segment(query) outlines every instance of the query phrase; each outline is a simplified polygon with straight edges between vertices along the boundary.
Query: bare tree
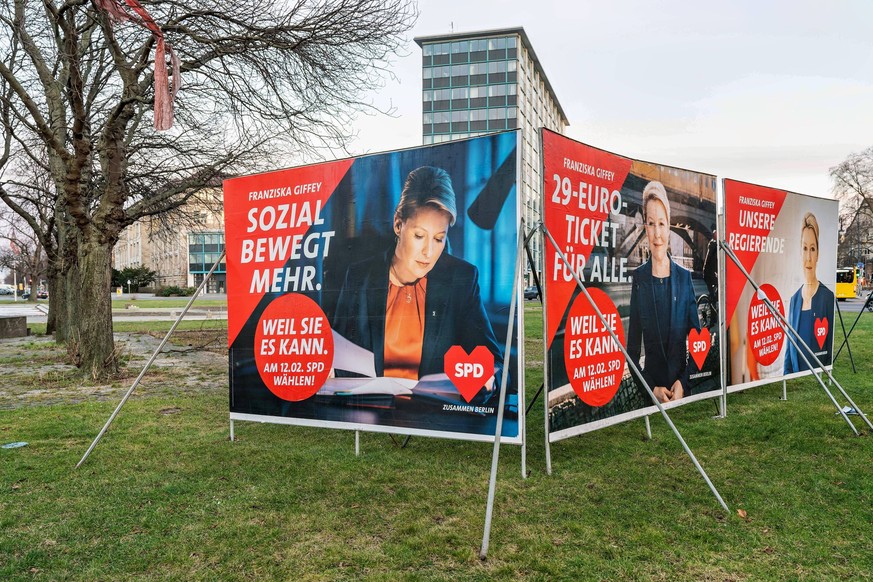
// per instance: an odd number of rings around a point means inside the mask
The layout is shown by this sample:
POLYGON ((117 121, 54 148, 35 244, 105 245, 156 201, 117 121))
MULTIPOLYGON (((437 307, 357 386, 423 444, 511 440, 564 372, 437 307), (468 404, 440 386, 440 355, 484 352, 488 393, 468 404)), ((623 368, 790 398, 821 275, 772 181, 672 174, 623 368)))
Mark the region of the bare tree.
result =
POLYGON ((840 264, 847 265, 867 261, 873 253, 873 146, 859 153, 851 154, 839 165, 831 169, 830 174, 834 182, 833 191, 835 196, 840 202, 841 236, 839 255, 840 264))
POLYGON ((30 301, 35 301, 37 297, 36 288, 47 274, 46 254, 39 238, 35 236, 29 225, 17 214, 6 208, 0 208, 0 230, 3 234, 0 238, 0 266, 14 273, 13 280, 21 284, 23 288, 31 287, 30 301))
POLYGON ((30 222, 34 214, 17 200, 14 182, 23 182, 17 173, 24 160, 43 167, 52 187, 38 205, 54 217, 57 246, 54 266, 58 279, 52 294, 59 298, 56 337, 66 340, 74 361, 95 376, 115 370, 109 290, 111 253, 122 229, 139 219, 180 207, 191 195, 217 177, 313 157, 348 142, 351 117, 373 106, 363 101, 363 92, 382 82, 388 62, 417 15, 411 0, 217 0, 207 3, 182 0, 155 0, 146 6, 180 59, 181 79, 173 73, 170 83, 177 92, 174 127, 167 132, 155 132, 150 123, 155 101, 155 69, 165 78, 166 61, 152 62, 157 37, 143 27, 117 24, 102 7, 121 4, 108 0, 3 0, 0 4, 0 122, 3 128, 3 151, 0 160, 0 198, 30 222))
MULTIPOLYGON (((3 181, 0 194, 7 202, 7 207, 0 209, 0 224, 16 250, 7 256, 7 262, 17 263, 19 272, 28 272, 31 280, 36 276, 46 278, 49 294, 49 314, 47 320, 47 333, 54 333, 57 326, 57 314, 62 311, 56 307, 60 296, 56 293, 59 269, 58 215, 57 196, 44 160, 35 160, 22 155, 13 159, 4 170, 15 177, 3 181)), ((33 292, 30 299, 35 299, 33 292)))

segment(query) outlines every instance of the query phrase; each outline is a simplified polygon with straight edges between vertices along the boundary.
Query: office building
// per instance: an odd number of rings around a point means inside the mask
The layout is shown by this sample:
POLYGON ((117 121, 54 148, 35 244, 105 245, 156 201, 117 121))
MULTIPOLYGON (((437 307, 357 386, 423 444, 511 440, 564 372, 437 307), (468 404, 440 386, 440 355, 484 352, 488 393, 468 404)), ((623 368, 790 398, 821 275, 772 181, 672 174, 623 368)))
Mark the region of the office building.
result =
MULTIPOLYGON (((123 230, 114 249, 113 268, 120 270, 126 267, 145 265, 157 273, 155 288, 172 286, 183 287, 198 287, 224 250, 224 215, 221 189, 207 188, 191 197, 183 207, 173 212, 155 217, 145 217, 123 230)), ((224 293, 226 289, 226 261, 222 261, 207 284, 204 293, 224 293)))
MULTIPOLYGON (((523 28, 519 27, 466 33, 420 37, 413 39, 422 48, 422 85, 423 143, 431 144, 511 129, 521 129, 520 174, 519 192, 525 224, 528 229, 540 220, 540 198, 542 185, 539 130, 542 126, 562 134, 569 123, 540 62, 523 28)), ((531 249, 538 266, 543 262, 539 236, 531 239, 531 249)), ((525 284, 532 284, 532 273, 525 267, 525 284)))

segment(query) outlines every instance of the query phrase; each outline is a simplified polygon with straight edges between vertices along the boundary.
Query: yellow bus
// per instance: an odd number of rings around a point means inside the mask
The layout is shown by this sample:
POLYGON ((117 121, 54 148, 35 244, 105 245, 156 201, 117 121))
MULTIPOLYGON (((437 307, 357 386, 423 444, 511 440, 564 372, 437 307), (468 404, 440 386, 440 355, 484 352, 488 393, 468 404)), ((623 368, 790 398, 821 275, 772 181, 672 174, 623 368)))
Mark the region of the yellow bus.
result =
POLYGON ((844 300, 848 298, 855 298, 858 294, 858 281, 857 270, 853 267, 848 268, 838 268, 836 274, 836 296, 838 300, 844 300))

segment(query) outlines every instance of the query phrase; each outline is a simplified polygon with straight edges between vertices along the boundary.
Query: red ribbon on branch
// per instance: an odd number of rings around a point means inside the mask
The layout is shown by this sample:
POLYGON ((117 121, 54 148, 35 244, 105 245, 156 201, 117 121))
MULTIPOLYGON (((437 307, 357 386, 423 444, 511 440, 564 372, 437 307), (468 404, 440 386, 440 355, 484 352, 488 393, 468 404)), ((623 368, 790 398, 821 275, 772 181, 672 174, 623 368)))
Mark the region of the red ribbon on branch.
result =
POLYGON ((154 128, 160 131, 170 129, 173 123, 173 103, 181 83, 180 72, 180 61, 169 43, 165 40, 163 32, 154 20, 137 0, 92 0, 97 8, 106 12, 111 20, 122 22, 130 21, 138 24, 151 31, 156 41, 156 48, 154 72, 154 128), (166 59, 169 54, 172 70, 173 83, 170 85, 166 59), (136 16, 127 12, 125 6, 133 11, 136 16))

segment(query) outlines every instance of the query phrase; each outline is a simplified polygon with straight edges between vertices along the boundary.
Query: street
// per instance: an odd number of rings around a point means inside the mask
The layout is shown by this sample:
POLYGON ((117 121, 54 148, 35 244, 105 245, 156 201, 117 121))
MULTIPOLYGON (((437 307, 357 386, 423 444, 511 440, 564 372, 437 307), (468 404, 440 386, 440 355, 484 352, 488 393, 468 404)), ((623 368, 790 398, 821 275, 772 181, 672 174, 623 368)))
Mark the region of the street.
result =
MULTIPOLYGON (((168 320, 172 321, 178 318, 184 307, 156 307, 153 302, 168 301, 188 301, 189 297, 157 297, 152 294, 139 293, 127 294, 112 294, 113 306, 113 321, 150 320, 168 320), (135 300, 149 300, 149 306, 137 307, 135 300)), ((12 296, 0 296, 0 317, 7 316, 26 316, 29 322, 42 323, 46 321, 48 306, 48 300, 39 300, 34 303, 19 299, 15 302, 12 296)), ((183 319, 188 320, 227 319, 227 306, 198 306, 196 301, 183 319)), ((227 296, 223 294, 199 295, 198 300, 226 300, 227 296)))
MULTIPOLYGON (((839 310, 844 314, 851 313, 856 313, 863 308, 865 301, 871 292, 868 290, 859 298, 849 299, 837 302, 839 310)), ((853 321, 855 316, 852 317, 853 321)))

